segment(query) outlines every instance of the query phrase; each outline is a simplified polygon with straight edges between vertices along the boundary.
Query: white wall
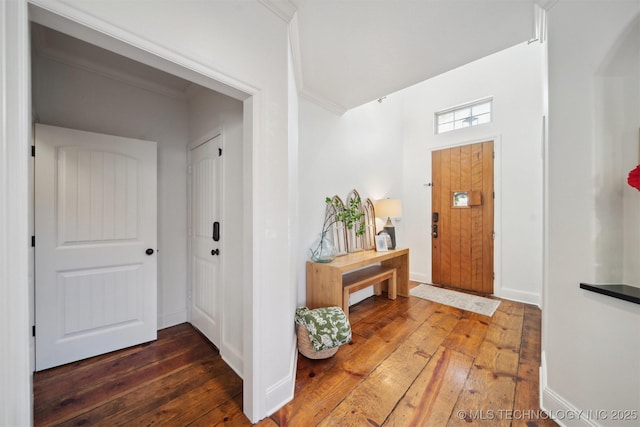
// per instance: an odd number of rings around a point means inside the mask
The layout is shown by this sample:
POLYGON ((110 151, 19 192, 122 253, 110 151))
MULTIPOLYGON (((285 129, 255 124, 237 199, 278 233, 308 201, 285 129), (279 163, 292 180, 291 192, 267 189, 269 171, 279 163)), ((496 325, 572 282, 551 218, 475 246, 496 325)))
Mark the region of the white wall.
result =
MULTIPOLYGON (((344 201, 351 190, 355 188, 363 199, 370 198, 374 200, 388 197, 395 198, 402 197, 402 135, 400 131, 400 107, 397 100, 390 99, 382 103, 372 102, 351 110, 340 116, 302 98, 299 102, 299 241, 298 252, 300 256, 298 264, 298 305, 304 306, 306 297, 306 278, 305 263, 309 258, 309 248, 321 232, 324 218, 325 198, 337 195, 344 201)), ((398 246, 406 246, 406 238, 398 226, 396 231, 398 246)))
POLYGON ((221 269, 223 274, 221 284, 222 311, 220 352, 224 360, 242 377, 243 373, 243 314, 244 310, 243 303, 244 295, 242 286, 244 270, 242 261, 244 249, 242 236, 243 230, 243 205, 242 194, 244 182, 243 177, 243 140, 242 135, 243 105, 240 101, 198 86, 192 86, 189 91, 188 118, 189 142, 199 141, 216 131, 222 132, 223 155, 222 159, 223 187, 221 198, 221 269))
POLYGON ((404 211, 403 222, 411 251, 411 273, 416 280, 431 281, 431 241, 430 236, 431 188, 423 185, 431 181, 431 150, 494 139, 496 152, 495 169, 495 211, 496 237, 494 256, 497 269, 493 292, 498 296, 540 305, 542 276, 542 95, 542 47, 540 43, 523 43, 461 67, 392 95, 403 97, 404 134, 403 195, 404 211), (435 112, 489 96, 493 97, 493 115, 491 123, 438 135, 434 131, 434 116, 435 112))
POLYGON ((188 139, 186 98, 176 98, 163 95, 113 79, 103 75, 43 57, 35 57, 33 64, 33 93, 35 117, 40 123, 106 134, 153 141, 158 143, 158 329, 187 321, 186 302, 187 205, 186 194, 186 144, 188 139))
MULTIPOLYGON (((300 169, 301 173, 300 226, 300 253, 308 253, 308 247, 320 231, 324 212, 324 196, 338 195, 344 198, 353 187, 364 197, 378 198, 393 197, 402 198, 404 216, 395 222, 398 245, 410 248, 410 274, 412 279, 429 282, 431 277, 431 243, 430 239, 431 195, 430 188, 424 185, 431 180, 431 150, 448 146, 496 139, 496 266, 495 295, 536 304, 540 303, 542 272, 542 48, 538 43, 516 46, 388 96, 382 103, 374 101, 338 116, 303 100, 300 113, 300 169), (488 96, 495 98, 493 123, 440 135, 434 135, 433 118, 434 112, 488 96)), ((305 263, 299 262, 299 304, 304 304, 305 263)))
MULTIPOLYGON (((637 159, 639 118, 638 55, 628 55, 624 65, 613 74, 608 66, 621 44, 627 42, 640 15, 640 2, 628 1, 558 2, 548 11, 549 125, 546 205, 548 222, 543 310, 543 373, 541 381, 543 407, 552 410, 603 410, 610 417, 606 420, 564 420, 565 425, 637 425, 638 418, 619 423, 611 418, 611 410, 638 410, 640 406, 640 311, 636 304, 578 289, 581 282, 592 283, 609 274, 621 276, 621 263, 616 263, 608 273, 599 256, 606 250, 613 250, 621 257, 622 245, 613 242, 620 237, 619 231, 602 236, 600 228, 609 226, 614 215, 631 212, 621 205, 638 203, 639 193, 626 188, 626 174, 637 159), (607 117, 604 108, 616 104, 630 107, 631 116, 607 117), (623 94, 621 89, 626 83, 631 92, 623 94), (603 89, 613 90, 604 94, 603 89)), ((635 234, 628 237, 636 242, 624 246, 624 261, 638 265, 638 216, 634 216, 635 234)), ((620 113, 616 107, 610 113, 620 113)))

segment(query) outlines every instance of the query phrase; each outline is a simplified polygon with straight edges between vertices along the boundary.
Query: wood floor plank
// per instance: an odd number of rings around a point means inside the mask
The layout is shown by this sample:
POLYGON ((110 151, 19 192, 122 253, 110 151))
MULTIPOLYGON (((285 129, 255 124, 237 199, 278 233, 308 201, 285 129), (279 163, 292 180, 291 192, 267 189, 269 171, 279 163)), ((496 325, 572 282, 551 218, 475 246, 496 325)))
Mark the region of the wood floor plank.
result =
POLYGON ((350 363, 343 361, 328 371, 315 376, 308 382, 305 387, 298 391, 295 399, 282 407, 271 416, 280 427, 295 426, 317 425, 363 378, 362 370, 352 371, 352 366, 360 364, 360 369, 368 369, 364 366, 376 361, 363 353, 368 350, 374 351, 376 347, 384 346, 385 342, 375 336, 356 344, 359 350, 353 355, 362 355, 353 358, 350 363))
POLYGON ((107 398, 120 395, 146 385, 152 380, 172 373, 188 364, 196 362, 212 354, 211 347, 201 344, 188 352, 180 352, 165 360, 152 363, 119 376, 110 374, 106 375, 107 380, 97 382, 93 385, 82 388, 78 390, 69 389, 67 393, 60 392, 57 402, 51 400, 55 398, 55 391, 57 387, 54 387, 50 399, 36 399, 34 406, 34 411, 36 418, 50 419, 55 420, 59 419, 63 420, 75 416, 89 408, 97 407, 107 398), (44 412, 48 413, 46 417, 40 415, 44 412))
POLYGON ((474 365, 476 368, 490 371, 497 375, 516 376, 518 372, 519 354, 516 349, 505 347, 501 347, 489 341, 484 341, 481 346, 478 356, 474 360, 474 365))
POLYGON ((390 300, 384 295, 380 296, 372 296, 350 307, 349 319, 352 324, 357 324, 364 318, 373 314, 386 307, 394 305, 396 300, 390 300))
POLYGON ((392 427, 419 426, 444 426, 447 422, 465 382, 473 360, 470 356, 451 350, 445 347, 440 347, 432 357, 426 367, 418 376, 405 395, 387 419, 382 425, 392 427))
POLYGON ((95 424, 112 425, 124 425, 146 413, 154 413, 163 405, 171 400, 175 399, 213 377, 220 374, 222 370, 227 368, 219 357, 213 355, 190 365, 190 369, 181 369, 155 379, 110 400, 60 424, 62 426, 91 425, 95 424))
POLYGON ((495 312, 502 312, 509 315, 523 316, 525 304, 507 300, 502 300, 495 312))
POLYGON ((158 331, 158 337, 157 344, 146 343, 87 359, 82 360, 35 373, 34 378, 34 396, 39 399, 41 390, 51 391, 51 385, 55 384, 57 389, 75 388, 96 381, 95 377, 87 376, 87 372, 100 372, 107 369, 119 368, 124 359, 138 359, 141 366, 145 363, 143 359, 145 354, 157 355, 160 360, 166 353, 162 350, 166 347, 174 348, 179 341, 187 348, 190 340, 202 340, 193 333, 193 328, 186 323, 170 328, 171 332, 164 330, 158 331))
MULTIPOLYGON (((185 393, 159 407, 152 413, 145 413, 131 422, 132 424, 150 426, 154 425, 163 426, 171 425, 176 426, 186 425, 202 414, 212 410, 212 402, 226 402, 242 395, 242 382, 240 378, 232 373, 230 367, 222 364, 220 373, 203 384, 194 387, 185 393)), ((224 418, 230 418, 228 413, 218 421, 224 421, 224 418)), ((240 406, 238 413, 245 419, 240 406)), ((238 414, 232 418, 238 420, 238 414)))
POLYGON ((549 423, 544 414, 542 414, 539 408, 539 394, 538 383, 539 367, 537 363, 520 363, 518 374, 514 406, 519 411, 513 413, 513 419, 512 426, 526 426, 528 427, 554 425, 549 423))
POLYGON ((490 370, 499 375, 517 375, 520 353, 520 345, 522 334, 522 317, 511 315, 511 322, 505 327, 493 322, 488 326, 485 338, 474 361, 476 367, 490 370))
POLYGON ((443 343, 445 347, 465 354, 471 357, 475 357, 479 352, 481 344, 485 338, 487 328, 489 323, 486 316, 479 315, 474 313, 466 312, 460 320, 452 332, 443 343))
MULTIPOLYGON (((181 335, 168 340, 164 340, 160 345, 152 347, 143 345, 137 350, 125 349, 119 356, 97 359, 93 365, 83 365, 69 372, 65 369, 44 381, 34 381, 38 384, 34 386, 34 397, 38 404, 35 408, 36 412, 43 404, 46 408, 55 400, 66 400, 67 396, 62 394, 60 390, 68 390, 70 394, 77 398, 81 390, 86 394, 92 395, 94 390, 100 388, 111 390, 114 382, 118 384, 122 383, 124 378, 130 377, 144 379, 139 373, 142 368, 156 366, 180 355, 184 358, 196 357, 200 354, 210 354, 213 348, 210 344, 206 343, 200 335, 191 333, 190 335, 181 335), (195 349, 198 353, 194 354, 195 349)), ((182 363, 179 359, 175 363, 182 363)))
MULTIPOLYGON (((238 394, 231 399, 226 401, 212 410, 200 416, 190 424, 179 424, 182 425, 188 425, 192 427, 233 426, 241 427, 253 425, 242 412, 242 394, 238 394)), ((260 426, 268 427, 276 425, 270 418, 267 418, 256 425, 260 426)))
POLYGON ((423 325, 413 333, 394 351, 371 372, 319 425, 324 426, 347 425, 381 425, 391 412, 400 399, 429 361, 432 355, 455 326, 459 318, 448 313, 434 312, 423 325))
POLYGON ((529 363, 539 363, 541 351, 541 325, 540 321, 541 315, 539 308, 532 306, 525 306, 524 313, 524 319, 522 337, 522 347, 520 352, 520 356, 523 361, 529 363))
POLYGON ((479 426, 510 426, 510 420, 500 416, 504 411, 513 409, 516 380, 516 376, 500 373, 474 365, 471 370, 447 424, 449 426, 465 426, 471 422, 479 426), (467 415, 464 418, 458 415, 463 413, 467 415))
MULTIPOLYGON (((486 332, 485 341, 489 341, 500 347, 508 347, 519 353, 521 349, 523 317, 511 316, 508 321, 508 325, 504 326, 499 322, 492 321, 488 327, 486 332)), ((501 315, 496 314, 497 317, 501 315)))
POLYGON ((391 304, 384 306, 379 310, 363 318, 357 322, 352 322, 352 333, 368 338, 374 335, 387 324, 393 321, 397 321, 399 317, 406 318, 409 314, 413 306, 417 305, 426 307, 432 303, 422 300, 408 298, 399 298, 395 300, 399 304, 391 304))

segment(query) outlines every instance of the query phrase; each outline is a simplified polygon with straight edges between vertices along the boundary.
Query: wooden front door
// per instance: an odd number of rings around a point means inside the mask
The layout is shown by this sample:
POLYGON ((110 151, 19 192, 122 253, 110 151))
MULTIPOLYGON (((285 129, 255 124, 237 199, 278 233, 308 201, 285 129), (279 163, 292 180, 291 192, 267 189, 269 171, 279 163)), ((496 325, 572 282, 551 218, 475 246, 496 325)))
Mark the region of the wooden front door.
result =
POLYGON ((433 151, 432 158, 432 283, 490 294, 493 293, 494 270, 493 251, 494 229, 494 206, 493 141, 480 143, 433 151))

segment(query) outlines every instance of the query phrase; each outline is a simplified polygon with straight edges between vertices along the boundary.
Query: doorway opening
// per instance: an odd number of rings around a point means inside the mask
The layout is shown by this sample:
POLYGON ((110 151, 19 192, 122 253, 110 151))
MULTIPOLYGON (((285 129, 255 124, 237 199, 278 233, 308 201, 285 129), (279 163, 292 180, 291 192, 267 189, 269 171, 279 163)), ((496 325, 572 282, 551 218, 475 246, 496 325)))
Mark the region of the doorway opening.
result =
MULTIPOLYGON (((223 176, 223 182, 233 183, 237 188, 230 188, 225 193, 238 196, 226 200, 226 215, 238 218, 236 232, 241 233, 236 250, 225 253, 230 265, 252 265, 250 250, 244 250, 242 245, 251 245, 251 216, 244 213, 242 208, 243 194, 251 191, 250 174, 253 129, 244 117, 253 117, 252 89, 227 79, 230 85, 181 65, 175 58, 166 59, 130 45, 31 5, 31 24, 34 29, 33 48, 43 47, 38 58, 33 61, 32 87, 36 122, 146 140, 159 140, 158 161, 158 273, 159 277, 158 320, 159 329, 189 320, 187 289, 188 266, 187 257, 187 171, 188 143, 214 128, 222 129, 230 157, 229 175, 223 176), (56 49, 62 49, 73 35, 77 55, 75 59, 63 53, 56 56, 56 49), (213 111, 217 121, 207 122, 200 119, 213 111), (48 78, 63 79, 64 85, 49 84, 48 78), (189 114, 189 105, 196 105, 201 114, 189 114), (126 102, 116 102, 118 96, 126 97, 126 102), (161 128, 160 139, 154 133, 156 128, 161 128), (163 120, 170 116, 174 117, 170 123, 163 120), (136 107, 153 105, 154 109, 136 107), (161 98, 167 102, 155 102, 161 98), (91 90, 77 90, 83 87, 91 90)), ((233 277, 234 288, 238 294, 229 296, 232 309, 226 312, 238 317, 228 322, 234 328, 225 335, 233 338, 219 345, 222 355, 226 344, 229 356, 223 357, 242 378, 244 360, 251 360, 252 324, 245 321, 244 296, 252 292, 251 273, 246 271, 233 277)), ((251 397, 252 378, 245 378, 245 400, 251 397)), ((35 310, 31 306, 31 318, 35 325, 35 310)), ((35 255, 32 248, 29 259, 33 263, 35 255)), ((34 225, 33 208, 31 221, 34 225)))

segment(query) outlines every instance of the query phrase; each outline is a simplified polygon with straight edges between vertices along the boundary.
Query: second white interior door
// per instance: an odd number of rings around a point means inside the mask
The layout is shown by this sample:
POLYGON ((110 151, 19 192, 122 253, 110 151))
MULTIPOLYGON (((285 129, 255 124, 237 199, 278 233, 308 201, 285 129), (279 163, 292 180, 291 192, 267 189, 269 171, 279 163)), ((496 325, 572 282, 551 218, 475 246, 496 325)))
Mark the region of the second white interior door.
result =
POLYGON ((220 253, 222 235, 220 221, 220 176, 221 136, 218 135, 191 149, 189 170, 191 183, 190 220, 189 234, 190 238, 191 323, 199 330, 220 349, 222 295, 220 283, 220 253))

